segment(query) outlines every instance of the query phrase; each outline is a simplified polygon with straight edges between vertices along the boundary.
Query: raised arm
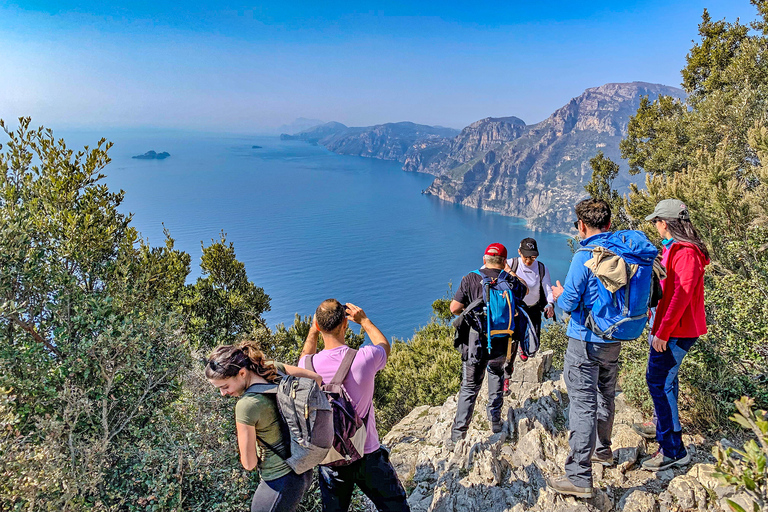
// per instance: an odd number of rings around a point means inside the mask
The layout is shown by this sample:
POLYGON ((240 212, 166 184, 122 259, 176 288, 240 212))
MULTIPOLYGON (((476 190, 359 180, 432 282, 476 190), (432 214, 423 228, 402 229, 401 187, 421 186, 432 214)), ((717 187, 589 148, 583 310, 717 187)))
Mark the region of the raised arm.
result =
POLYGON ((319 335, 319 330, 317 329, 316 322, 315 318, 313 317, 312 323, 307 337, 304 344, 301 354, 299 359, 300 359, 307 355, 314 354, 317 352, 317 346, 319 335))
POLYGON ((295 366, 288 365, 284 365, 285 370, 287 374, 297 377, 310 378, 315 380, 318 385, 322 385, 322 377, 318 374, 309 370, 295 366))
POLYGON ((380 346, 384 349, 388 357, 390 353, 391 347, 388 340, 367 316, 363 310, 351 303, 347 303, 348 318, 362 326, 369 337, 373 345, 380 346))

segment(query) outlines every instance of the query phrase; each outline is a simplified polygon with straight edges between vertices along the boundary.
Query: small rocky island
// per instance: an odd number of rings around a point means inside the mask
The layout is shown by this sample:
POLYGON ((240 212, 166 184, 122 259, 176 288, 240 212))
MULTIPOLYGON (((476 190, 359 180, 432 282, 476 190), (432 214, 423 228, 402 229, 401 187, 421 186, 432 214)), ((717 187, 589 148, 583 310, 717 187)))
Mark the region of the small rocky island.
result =
POLYGON ((169 157, 171 155, 167 152, 156 153, 153 149, 141 155, 134 156, 131 158, 138 159, 156 159, 161 160, 169 157))

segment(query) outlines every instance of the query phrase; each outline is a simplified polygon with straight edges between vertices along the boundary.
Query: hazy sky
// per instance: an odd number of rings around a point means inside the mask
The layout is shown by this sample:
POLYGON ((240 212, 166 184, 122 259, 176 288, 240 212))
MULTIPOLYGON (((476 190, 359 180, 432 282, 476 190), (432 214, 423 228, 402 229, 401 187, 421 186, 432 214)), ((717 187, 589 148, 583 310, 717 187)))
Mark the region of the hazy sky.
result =
POLYGON ((144 0, 111 7, 107 2, 51 0, 0 2, 0 118, 12 119, 22 115, 33 115, 33 123, 56 127, 163 127, 258 133, 303 116, 356 126, 405 120, 460 128, 482 117, 514 115, 534 124, 587 88, 610 82, 646 81, 678 86, 685 56, 697 34, 697 25, 706 6, 714 19, 754 19, 755 11, 748 0, 622 1, 532 1, 460 2, 442 1, 350 2, 287 1, 256 3, 144 0))

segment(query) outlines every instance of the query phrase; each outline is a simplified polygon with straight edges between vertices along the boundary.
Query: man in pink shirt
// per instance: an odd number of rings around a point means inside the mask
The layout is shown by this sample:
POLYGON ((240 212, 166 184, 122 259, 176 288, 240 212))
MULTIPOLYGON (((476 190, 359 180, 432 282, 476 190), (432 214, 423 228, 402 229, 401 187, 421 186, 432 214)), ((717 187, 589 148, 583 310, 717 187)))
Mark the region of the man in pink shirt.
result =
POLYGON ((410 511, 406 494, 389 460, 389 454, 380 444, 375 421, 373 402, 375 374, 385 366, 391 348, 388 340, 366 315, 362 309, 350 303, 342 304, 335 299, 328 299, 318 306, 313 323, 304 345, 298 367, 306 368, 307 355, 316 353, 319 332, 323 335, 325 349, 311 358, 315 372, 322 376, 324 383, 330 382, 350 348, 345 343, 345 334, 350 320, 361 325, 373 344, 361 347, 358 351, 343 385, 359 416, 365 421, 367 434, 363 458, 344 466, 319 466, 319 480, 324 512, 346 512, 349 507, 355 484, 369 497, 379 511, 410 511))

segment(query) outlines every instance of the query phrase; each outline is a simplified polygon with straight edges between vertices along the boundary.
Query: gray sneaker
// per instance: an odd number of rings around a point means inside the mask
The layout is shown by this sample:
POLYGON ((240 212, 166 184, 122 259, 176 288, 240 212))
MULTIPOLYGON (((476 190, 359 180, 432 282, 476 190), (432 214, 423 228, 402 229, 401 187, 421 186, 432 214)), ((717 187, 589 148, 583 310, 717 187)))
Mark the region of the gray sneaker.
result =
POLYGON ((660 471, 675 467, 681 467, 689 464, 691 460, 690 453, 688 452, 682 457, 676 459, 665 456, 660 450, 652 457, 643 461, 641 465, 643 469, 654 471, 660 471))
POLYGON ((571 495, 582 498, 593 498, 593 487, 579 487, 572 484, 565 475, 555 478, 547 478, 547 483, 550 488, 561 494, 571 495))
POLYGON ((649 421, 642 423, 633 423, 632 427, 634 431, 644 438, 649 439, 656 439, 656 426, 654 422, 649 421))
POLYGON ((590 459, 592 463, 600 464, 607 467, 613 465, 614 461, 613 452, 606 455, 601 455, 595 452, 590 459))

